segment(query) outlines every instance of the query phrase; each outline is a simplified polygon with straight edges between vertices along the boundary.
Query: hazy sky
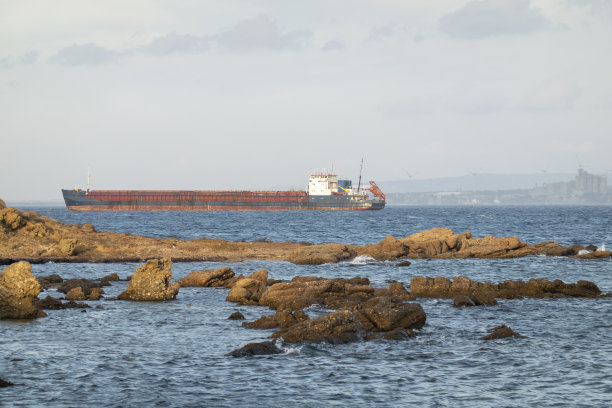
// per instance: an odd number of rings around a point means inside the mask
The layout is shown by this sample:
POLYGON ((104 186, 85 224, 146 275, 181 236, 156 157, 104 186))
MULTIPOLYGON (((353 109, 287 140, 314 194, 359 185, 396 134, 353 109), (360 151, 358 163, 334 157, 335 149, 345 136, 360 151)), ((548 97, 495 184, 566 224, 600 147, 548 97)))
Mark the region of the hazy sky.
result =
POLYGON ((361 158, 365 157, 364 178, 381 181, 407 178, 408 173, 425 178, 481 173, 575 172, 579 163, 595 174, 612 173, 612 0, 421 0, 313 0, 298 2, 283 0, 149 1, 56 1, 0 0, 0 197, 9 200, 60 198, 60 187, 85 186, 88 165, 92 167, 92 187, 100 189, 145 188, 150 189, 305 188, 310 170, 324 167, 356 180, 361 158))

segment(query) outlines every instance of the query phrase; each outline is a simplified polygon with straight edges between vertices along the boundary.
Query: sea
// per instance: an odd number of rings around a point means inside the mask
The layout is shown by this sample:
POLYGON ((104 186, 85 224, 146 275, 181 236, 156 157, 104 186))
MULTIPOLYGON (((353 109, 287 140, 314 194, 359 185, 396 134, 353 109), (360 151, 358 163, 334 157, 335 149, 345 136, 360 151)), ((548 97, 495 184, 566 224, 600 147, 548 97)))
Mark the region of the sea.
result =
MULTIPOLYGON (((399 406, 456 407, 608 407, 612 405, 612 297, 588 298, 499 300, 499 306, 454 308, 450 299, 419 299, 428 319, 414 338, 400 341, 378 340, 341 345, 278 343, 283 354, 240 358, 228 357, 228 353, 249 343, 266 341, 274 331, 247 329, 228 317, 237 310, 250 321, 275 312, 265 307, 238 305, 224 301, 229 290, 217 288, 181 288, 176 300, 158 303, 101 300, 88 302, 92 308, 49 311, 47 317, 29 321, 0 321, 0 378, 15 385, 0 389, 0 407, 335 407, 395 407, 399 406), (524 337, 484 341, 487 330, 503 323, 524 337)), ((71 224, 92 223, 97 230, 182 239, 219 238, 234 241, 268 240, 319 243, 335 242, 359 245, 375 243, 390 235, 398 238, 435 227, 451 228, 456 233, 471 231, 474 236, 514 236, 530 244, 548 241, 612 249, 612 206, 512 206, 412 207, 390 206, 380 211, 348 212, 69 212, 63 207, 26 208, 71 224)), ((528 280, 534 278, 594 281, 603 292, 612 292, 612 259, 589 260, 558 257, 532 256, 516 259, 414 259, 409 267, 398 267, 396 262, 381 262, 365 257, 330 265, 294 265, 286 261, 204 262, 173 263, 174 281, 193 271, 229 266, 239 275, 266 268, 270 278, 288 280, 296 276, 318 276, 332 278, 368 277, 374 287, 386 287, 392 279, 408 284, 413 276, 464 276, 480 281, 528 280)), ((46 264, 32 265, 34 276, 58 274, 64 278, 99 278, 113 272, 126 279, 140 265, 136 263, 98 264, 46 264)), ((127 288, 127 281, 121 281, 104 288, 106 298, 114 297, 127 288)), ((329 311, 317 306, 305 310, 313 318, 329 311)), ((55 290, 47 290, 39 296, 64 296, 55 290)))

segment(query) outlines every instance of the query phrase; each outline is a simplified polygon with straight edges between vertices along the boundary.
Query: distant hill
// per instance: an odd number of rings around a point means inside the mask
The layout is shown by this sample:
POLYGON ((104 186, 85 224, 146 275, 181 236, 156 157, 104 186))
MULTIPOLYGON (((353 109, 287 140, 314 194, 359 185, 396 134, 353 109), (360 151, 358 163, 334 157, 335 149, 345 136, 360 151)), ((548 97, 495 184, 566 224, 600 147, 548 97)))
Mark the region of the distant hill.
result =
POLYGON ((424 192, 465 191, 491 191, 506 190, 529 189, 549 183, 570 181, 574 179, 575 174, 567 173, 540 173, 538 174, 479 174, 440 178, 399 180, 383 181, 377 183, 385 193, 424 192))

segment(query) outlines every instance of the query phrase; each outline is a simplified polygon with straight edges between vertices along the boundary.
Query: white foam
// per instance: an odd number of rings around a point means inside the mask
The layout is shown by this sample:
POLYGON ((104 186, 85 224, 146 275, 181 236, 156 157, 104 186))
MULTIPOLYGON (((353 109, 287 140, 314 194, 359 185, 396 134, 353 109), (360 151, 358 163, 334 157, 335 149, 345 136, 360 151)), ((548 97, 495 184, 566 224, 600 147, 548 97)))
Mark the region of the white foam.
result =
POLYGON ((578 253, 578 255, 582 255, 589 254, 590 252, 590 251, 585 249, 581 249, 578 253))
POLYGON ((603 242, 601 246, 597 248, 597 251, 606 251, 606 248, 604 243, 603 242))
POLYGON ((280 338, 276 340, 275 345, 280 349, 287 355, 300 354, 301 352, 302 347, 285 347, 284 342, 282 338, 280 338))
POLYGON ((357 265, 365 265, 370 263, 377 262, 373 257, 366 255, 360 255, 349 261, 350 264, 357 265))

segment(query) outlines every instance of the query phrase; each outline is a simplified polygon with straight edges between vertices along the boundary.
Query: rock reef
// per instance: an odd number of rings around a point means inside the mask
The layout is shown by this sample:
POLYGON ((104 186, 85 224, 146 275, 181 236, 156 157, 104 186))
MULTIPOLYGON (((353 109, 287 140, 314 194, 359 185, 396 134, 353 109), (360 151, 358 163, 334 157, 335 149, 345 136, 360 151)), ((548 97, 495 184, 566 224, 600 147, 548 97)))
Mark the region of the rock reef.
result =
POLYGON ((186 241, 170 238, 159 239, 121 233, 99 232, 90 224, 69 225, 33 212, 25 212, 14 208, 0 206, 0 264, 10 264, 20 260, 36 262, 139 262, 152 259, 169 258, 175 261, 227 261, 231 262, 249 260, 286 260, 295 264, 314 265, 339 262, 352 259, 359 255, 366 255, 381 261, 387 261, 426 258, 513 258, 531 255, 570 256, 587 259, 608 257, 612 256, 610 251, 591 251, 580 245, 564 246, 554 242, 528 244, 515 237, 472 237, 471 232, 456 234, 450 229, 438 228, 416 233, 403 238, 388 237, 375 244, 360 246, 337 243, 314 245, 292 242, 272 242, 264 240, 249 242, 234 242, 217 239, 201 239, 186 241))
POLYGON ((150 260, 136 270, 130 281, 127 289, 117 297, 121 300, 144 301, 165 301, 175 299, 179 291, 180 285, 177 283, 171 283, 172 275, 171 267, 173 262, 169 259, 162 259, 158 260, 150 260))
POLYGON ((31 319, 45 316, 44 312, 39 309, 34 302, 41 290, 40 285, 31 272, 31 265, 27 262, 22 261, 11 265, 4 269, 0 274, 0 319, 31 319))

